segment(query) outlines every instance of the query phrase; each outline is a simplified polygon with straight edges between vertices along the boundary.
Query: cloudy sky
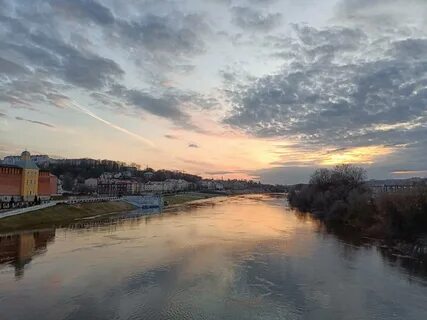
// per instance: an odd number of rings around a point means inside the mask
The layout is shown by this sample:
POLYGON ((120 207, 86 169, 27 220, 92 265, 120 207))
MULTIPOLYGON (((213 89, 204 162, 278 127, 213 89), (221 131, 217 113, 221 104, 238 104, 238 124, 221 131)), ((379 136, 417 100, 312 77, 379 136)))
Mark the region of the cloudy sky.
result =
POLYGON ((156 168, 178 169, 210 177, 253 177, 269 183, 294 183, 306 180, 312 169, 343 163, 355 163, 366 167, 371 178, 427 176, 427 1, 423 0, 79 0, 0 0, 0 156, 19 153, 22 149, 54 156, 105 158, 138 163, 156 168))

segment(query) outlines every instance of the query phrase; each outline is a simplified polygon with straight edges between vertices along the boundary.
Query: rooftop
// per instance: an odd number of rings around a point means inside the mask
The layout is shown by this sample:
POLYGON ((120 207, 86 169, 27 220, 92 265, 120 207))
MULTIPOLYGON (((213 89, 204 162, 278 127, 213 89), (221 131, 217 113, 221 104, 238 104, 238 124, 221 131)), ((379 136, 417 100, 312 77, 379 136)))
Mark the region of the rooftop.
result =
POLYGON ((13 168, 22 169, 22 168, 16 165, 14 165, 4 164, 0 163, 0 167, 3 168, 13 168))

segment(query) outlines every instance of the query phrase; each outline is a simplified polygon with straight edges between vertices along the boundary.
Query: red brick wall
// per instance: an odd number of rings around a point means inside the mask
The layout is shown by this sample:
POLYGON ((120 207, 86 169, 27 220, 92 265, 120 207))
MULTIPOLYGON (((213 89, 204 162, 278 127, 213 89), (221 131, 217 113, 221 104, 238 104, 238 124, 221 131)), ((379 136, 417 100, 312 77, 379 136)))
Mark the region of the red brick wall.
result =
POLYGON ((58 193, 57 187, 58 185, 58 180, 56 176, 54 175, 50 175, 50 194, 53 195, 58 193))
POLYGON ((50 179, 49 172, 40 171, 39 173, 38 184, 39 182, 38 189, 38 194, 41 196, 46 196, 50 195, 50 179))
POLYGON ((0 166, 0 195, 12 196, 15 195, 20 195, 21 191, 22 170, 18 168, 9 168, 0 166))
MULTIPOLYGON (((11 196, 20 195, 21 191, 22 169, 16 168, 0 167, 0 195, 11 196)), ((57 193, 57 177, 53 175, 46 171, 40 171, 38 180, 39 184, 38 189, 38 194, 41 196, 49 196, 57 193)))
POLYGON ((57 180, 56 176, 53 175, 48 172, 44 171, 40 171, 39 174, 39 181, 38 192, 39 196, 49 196, 57 193, 57 180))

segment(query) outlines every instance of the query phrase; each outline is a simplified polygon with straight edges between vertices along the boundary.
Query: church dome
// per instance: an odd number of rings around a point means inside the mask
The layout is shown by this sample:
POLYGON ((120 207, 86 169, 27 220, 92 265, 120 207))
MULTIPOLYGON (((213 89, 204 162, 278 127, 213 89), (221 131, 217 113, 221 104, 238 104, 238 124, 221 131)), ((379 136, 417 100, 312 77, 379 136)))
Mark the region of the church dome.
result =
POLYGON ((30 154, 28 151, 23 151, 21 155, 21 160, 28 161, 31 159, 30 154))
POLYGON ((38 170, 39 169, 35 162, 32 161, 30 153, 27 151, 25 151, 21 153, 21 160, 20 160, 16 162, 16 166, 20 167, 24 169, 34 169, 38 170))

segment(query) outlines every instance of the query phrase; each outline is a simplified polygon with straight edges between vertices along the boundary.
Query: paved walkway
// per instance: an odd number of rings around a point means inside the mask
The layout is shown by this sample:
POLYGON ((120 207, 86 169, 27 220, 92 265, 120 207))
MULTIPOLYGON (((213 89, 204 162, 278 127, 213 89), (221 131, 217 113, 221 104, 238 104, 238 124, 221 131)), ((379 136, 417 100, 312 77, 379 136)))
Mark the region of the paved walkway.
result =
POLYGON ((31 207, 21 208, 10 210, 4 212, 0 212, 0 219, 3 218, 7 217, 21 214, 39 210, 42 209, 54 206, 58 203, 55 201, 53 201, 48 203, 34 206, 31 207))
POLYGON ((91 203, 109 201, 116 201, 121 198, 115 197, 104 197, 102 198, 88 198, 74 199, 54 201, 47 203, 30 207, 13 209, 14 210, 9 210, 4 212, 0 212, 0 219, 21 214, 36 211, 57 205, 58 204, 70 204, 87 203, 91 203))

